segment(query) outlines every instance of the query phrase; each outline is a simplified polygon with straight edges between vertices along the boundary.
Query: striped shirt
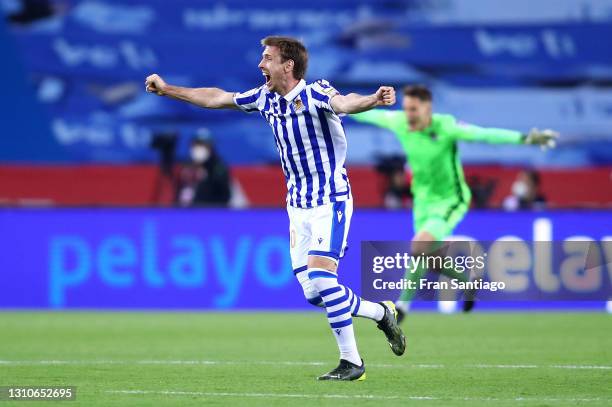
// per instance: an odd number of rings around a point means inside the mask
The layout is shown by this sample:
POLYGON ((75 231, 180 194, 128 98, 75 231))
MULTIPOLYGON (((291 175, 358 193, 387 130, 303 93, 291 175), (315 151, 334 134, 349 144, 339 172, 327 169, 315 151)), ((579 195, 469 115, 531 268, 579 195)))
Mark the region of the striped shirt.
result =
POLYGON ((246 92, 234 94, 234 103, 245 112, 259 111, 272 128, 288 190, 287 203, 293 207, 310 208, 333 202, 345 201, 351 197, 350 187, 345 166, 347 144, 345 132, 340 118, 331 107, 331 98, 338 93, 327 81, 321 80, 308 84, 303 79, 287 95, 283 96, 271 91, 264 85, 246 92))

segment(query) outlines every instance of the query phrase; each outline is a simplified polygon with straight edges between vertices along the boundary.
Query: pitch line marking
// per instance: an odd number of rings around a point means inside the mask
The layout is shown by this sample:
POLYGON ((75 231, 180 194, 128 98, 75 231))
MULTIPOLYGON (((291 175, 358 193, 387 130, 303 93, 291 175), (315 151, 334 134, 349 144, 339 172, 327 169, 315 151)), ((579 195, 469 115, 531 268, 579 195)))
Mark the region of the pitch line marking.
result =
MULTIPOLYGON (((273 366, 277 365, 292 366, 326 366, 332 362, 314 361, 268 361, 264 360, 244 361, 202 360, 137 360, 133 361, 123 360, 0 360, 0 365, 8 366, 15 365, 126 365, 218 365, 222 366, 237 365, 269 365, 273 366)), ((540 369, 544 368, 561 369, 592 370, 612 370, 612 366, 600 365, 544 365, 522 364, 477 364, 455 365, 433 364, 397 364, 369 363, 368 366, 378 368, 408 368, 433 369, 459 367, 478 368, 507 369, 540 369)))
POLYGON ((543 365, 545 366, 537 365, 523 365, 519 364, 515 365, 511 365, 501 364, 497 365, 489 364, 475 364, 473 365, 465 365, 465 367, 487 368, 508 369, 532 369, 543 368, 566 369, 572 369, 595 370, 612 370, 612 366, 585 365, 543 365))
MULTIPOLYGON (((260 360, 250 361, 226 361, 204 360, 140 360, 132 361, 110 360, 23 360, 16 361, 6 360, 0 360, 0 365, 106 365, 131 365, 135 364, 146 365, 241 365, 274 365, 297 366, 323 366, 330 365, 331 362, 315 361, 310 362, 304 361, 264 361, 260 360)), ((409 364, 405 365, 391 364, 380 364, 372 363, 367 366, 385 368, 401 367, 420 368, 443 368, 446 366, 439 364, 409 364)))
POLYGON ((157 395, 180 396, 224 397, 268 398, 289 398, 322 399, 359 399, 382 400, 447 400, 470 401, 505 401, 528 402, 589 402, 612 401, 612 399, 592 398, 570 398, 548 397, 524 397, 508 398, 470 397, 446 397, 424 396, 394 396, 359 394, 301 394, 283 393, 219 392, 183 391, 157 390, 158 391, 140 390, 108 390, 104 393, 113 394, 140 395, 152 394, 157 395))
POLYGON ((304 398, 317 399, 321 398, 342 399, 363 399, 386 400, 408 399, 413 400, 436 400, 437 398, 426 396, 391 396, 361 395, 357 394, 353 395, 335 394, 301 394, 279 393, 255 393, 247 392, 243 393, 235 392, 210 392, 188 391, 170 391, 166 390, 162 391, 132 390, 109 390, 105 393, 118 394, 150 394, 186 396, 234 397, 251 397, 274 398, 304 398))

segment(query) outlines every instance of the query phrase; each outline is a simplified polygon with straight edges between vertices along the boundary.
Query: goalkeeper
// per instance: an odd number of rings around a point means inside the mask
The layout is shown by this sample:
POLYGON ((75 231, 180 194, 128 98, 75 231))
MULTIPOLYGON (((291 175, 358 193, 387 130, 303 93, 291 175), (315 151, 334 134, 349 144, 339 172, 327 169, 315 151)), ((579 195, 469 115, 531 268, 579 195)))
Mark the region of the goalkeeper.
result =
MULTIPOLYGON (((411 244, 411 250, 414 255, 432 252, 453 230, 466 214, 470 205, 471 193, 465 179, 457 148, 457 141, 486 142, 496 144, 535 144, 547 148, 554 147, 558 134, 550 130, 541 131, 534 129, 527 134, 505 129, 485 128, 458 123, 452 115, 442 114, 432 114, 432 94, 428 88, 418 85, 404 87, 403 110, 384 110, 376 109, 349 116, 359 122, 369 123, 392 131, 401 143, 412 171, 413 217, 415 234, 411 244)), ((415 294, 415 290, 405 290, 396 304, 400 318, 406 313, 415 294)), ((450 269, 440 271, 451 278, 468 281, 466 274, 450 269)), ((463 307, 464 311, 470 311, 474 304, 473 293, 465 293, 463 307)), ((406 277, 417 283, 427 270, 421 267, 415 270, 406 277)))

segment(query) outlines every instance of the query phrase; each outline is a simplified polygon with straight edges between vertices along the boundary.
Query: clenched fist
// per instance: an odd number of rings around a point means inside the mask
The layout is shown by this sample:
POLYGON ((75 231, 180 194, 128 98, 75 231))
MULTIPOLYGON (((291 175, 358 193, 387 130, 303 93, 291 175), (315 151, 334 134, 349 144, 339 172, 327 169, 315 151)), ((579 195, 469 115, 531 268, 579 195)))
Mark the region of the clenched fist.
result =
POLYGON ((153 74, 148 76, 145 81, 146 91, 151 93, 155 93, 160 96, 164 96, 164 90, 166 86, 166 82, 157 74, 153 74))
POLYGON ((376 92, 377 106, 390 106, 395 104, 396 100, 394 87, 385 86, 381 86, 376 92))

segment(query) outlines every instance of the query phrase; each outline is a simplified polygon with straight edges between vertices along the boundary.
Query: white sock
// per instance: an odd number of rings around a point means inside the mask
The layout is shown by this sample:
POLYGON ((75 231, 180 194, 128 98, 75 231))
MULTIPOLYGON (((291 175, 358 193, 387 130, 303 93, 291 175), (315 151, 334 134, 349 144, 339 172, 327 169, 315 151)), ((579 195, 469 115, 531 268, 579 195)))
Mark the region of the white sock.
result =
POLYGON ((368 301, 362 299, 358 312, 355 316, 363 317, 371 319, 378 322, 382 320, 385 314, 385 310, 383 306, 377 303, 372 302, 368 301))
POLYGON ((345 287, 349 293, 349 301, 351 305, 351 314, 354 316, 362 317, 371 319, 375 321, 380 321, 384 316, 385 310, 383 306, 377 303, 371 302, 363 299, 358 296, 349 288, 345 287))
POLYGON ((350 299, 350 291, 342 285, 338 284, 336 274, 323 269, 317 269, 313 268, 309 270, 309 277, 324 302, 331 329, 337 342, 340 353, 340 358, 348 361, 361 367, 362 361, 357 348, 352 321, 350 299))

